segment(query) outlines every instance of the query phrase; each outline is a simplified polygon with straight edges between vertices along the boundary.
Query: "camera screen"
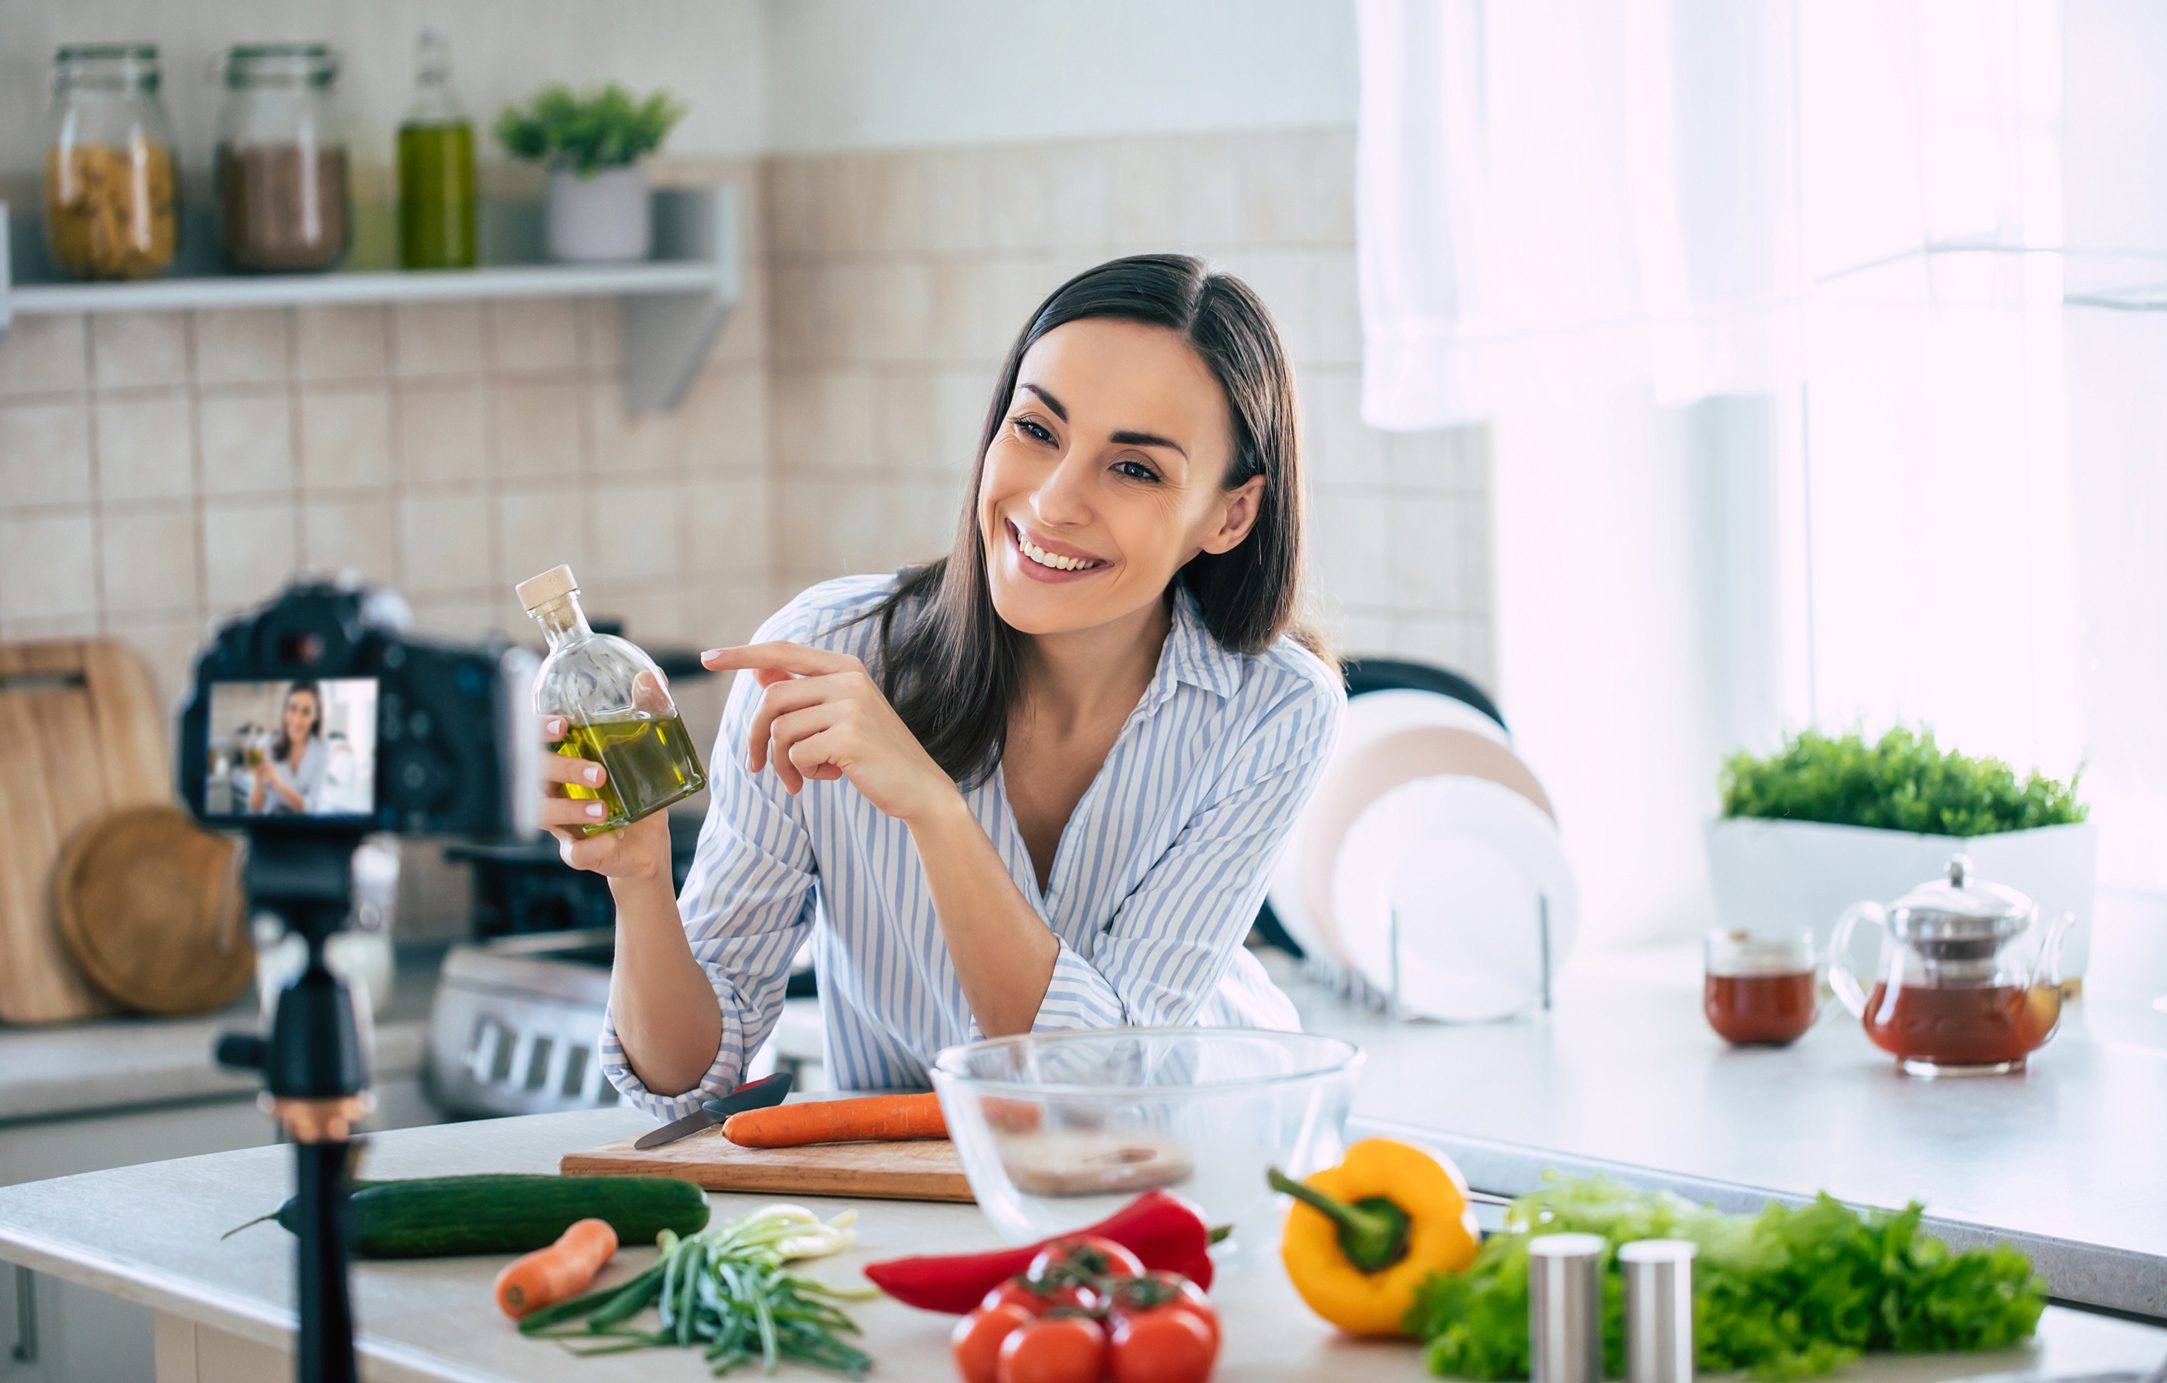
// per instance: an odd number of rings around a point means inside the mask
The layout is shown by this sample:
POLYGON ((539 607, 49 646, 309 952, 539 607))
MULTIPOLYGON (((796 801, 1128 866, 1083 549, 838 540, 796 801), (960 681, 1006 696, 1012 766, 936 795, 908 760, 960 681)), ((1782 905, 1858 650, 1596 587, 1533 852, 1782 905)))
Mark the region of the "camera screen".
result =
POLYGON ((362 817, 375 809, 378 682, 373 678, 220 682, 210 687, 204 816, 239 817, 289 814, 316 817, 362 817))

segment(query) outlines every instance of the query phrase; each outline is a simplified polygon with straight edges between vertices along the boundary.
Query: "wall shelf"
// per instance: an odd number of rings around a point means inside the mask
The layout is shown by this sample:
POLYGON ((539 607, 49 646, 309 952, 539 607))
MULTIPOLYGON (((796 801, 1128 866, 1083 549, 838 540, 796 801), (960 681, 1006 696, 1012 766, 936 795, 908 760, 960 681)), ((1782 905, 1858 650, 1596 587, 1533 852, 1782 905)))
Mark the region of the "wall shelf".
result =
POLYGON ((613 264, 561 264, 544 257, 540 202, 485 203, 480 230, 482 265, 472 270, 412 271, 394 267, 389 208, 357 208, 355 246, 340 269, 314 274, 249 275, 229 271, 217 261, 214 229, 207 211, 184 217, 181 252, 165 276, 135 281, 79 282, 60 273, 45 250, 41 217, 0 204, 7 225, 6 254, 0 257, 0 335, 14 316, 130 311, 211 310, 258 307, 592 296, 620 299, 623 379, 627 405, 641 411, 673 408, 689 386, 742 290, 742 244, 737 197, 732 187, 658 188, 653 195, 654 252, 647 261, 613 264))

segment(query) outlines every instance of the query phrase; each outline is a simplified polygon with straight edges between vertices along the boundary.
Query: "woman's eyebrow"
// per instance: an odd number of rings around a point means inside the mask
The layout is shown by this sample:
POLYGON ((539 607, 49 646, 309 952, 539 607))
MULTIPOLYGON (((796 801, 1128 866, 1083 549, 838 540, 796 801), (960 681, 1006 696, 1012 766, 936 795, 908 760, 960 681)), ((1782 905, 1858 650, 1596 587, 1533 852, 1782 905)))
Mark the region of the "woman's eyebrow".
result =
POLYGON ((1163 447, 1170 449, 1182 456, 1184 460, 1188 459, 1186 450, 1178 443, 1168 438, 1152 433, 1130 430, 1119 430, 1110 434, 1110 440, 1116 444, 1163 447))
MULTIPOLYGON (((1179 443, 1160 435, 1143 431, 1123 429, 1111 433, 1109 439, 1116 444, 1164 447, 1177 453, 1187 460, 1189 455, 1179 443)), ((1035 383, 1023 382, 1018 386, 1036 395, 1064 423, 1070 420, 1064 405, 1051 393, 1035 383)))
POLYGON ((1069 418, 1066 408, 1058 399, 1045 389, 1033 383, 1025 382, 1019 386, 1038 396, 1055 414, 1062 422, 1067 422, 1069 418))

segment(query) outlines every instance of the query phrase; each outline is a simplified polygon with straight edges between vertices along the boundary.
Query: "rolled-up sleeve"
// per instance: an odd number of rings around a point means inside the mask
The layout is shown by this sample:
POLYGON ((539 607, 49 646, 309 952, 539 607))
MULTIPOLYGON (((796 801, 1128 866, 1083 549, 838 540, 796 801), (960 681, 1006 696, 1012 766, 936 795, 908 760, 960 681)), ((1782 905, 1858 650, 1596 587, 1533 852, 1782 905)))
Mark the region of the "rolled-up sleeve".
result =
MULTIPOLYGON (((651 1093, 632 1070, 619 1039, 613 1013, 606 1013, 598 1050, 605 1075, 638 1106, 665 1120, 689 1114, 701 1100, 730 1092, 780 1017, 790 965, 811 927, 816 869, 810 839, 775 773, 751 774, 746 759, 748 736, 762 690, 755 678, 741 672, 732 690, 708 766, 711 799, 694 858, 677 900, 693 954, 707 975, 723 1020, 716 1057, 696 1089, 674 1097, 651 1093)), ((779 615, 758 638, 788 637, 779 615)))
POLYGON ((1195 813, 1136 889, 1122 902, 1088 958, 1063 941, 1033 1028, 1038 1031, 1121 1026, 1168 1026, 1192 1023, 1225 977, 1256 918, 1276 859, 1302 806, 1313 790, 1338 734, 1345 699, 1335 690, 1307 683, 1269 709, 1213 794, 1195 813))

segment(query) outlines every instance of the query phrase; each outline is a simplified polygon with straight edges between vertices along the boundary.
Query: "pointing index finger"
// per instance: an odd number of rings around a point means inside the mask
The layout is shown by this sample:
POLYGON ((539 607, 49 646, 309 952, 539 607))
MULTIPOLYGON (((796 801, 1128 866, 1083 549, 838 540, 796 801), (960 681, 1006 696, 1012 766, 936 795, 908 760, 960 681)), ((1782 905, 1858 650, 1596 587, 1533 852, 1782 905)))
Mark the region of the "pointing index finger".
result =
POLYGON ((716 671, 737 669, 772 670, 803 676, 822 675, 846 670, 854 664, 848 655, 817 649, 786 641, 773 641, 757 644, 708 650, 701 655, 702 665, 716 671))

